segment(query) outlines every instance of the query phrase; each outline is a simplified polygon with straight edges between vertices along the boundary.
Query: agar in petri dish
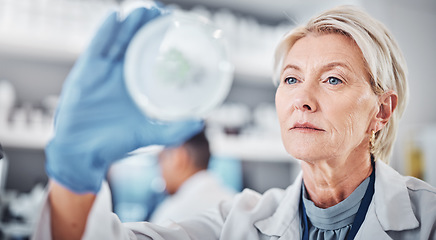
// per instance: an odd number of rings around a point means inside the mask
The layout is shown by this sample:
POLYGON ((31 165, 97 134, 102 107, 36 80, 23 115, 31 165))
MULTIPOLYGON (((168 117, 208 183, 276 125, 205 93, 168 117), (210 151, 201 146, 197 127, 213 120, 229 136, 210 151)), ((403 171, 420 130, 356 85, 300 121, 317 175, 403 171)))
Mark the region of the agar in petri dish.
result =
POLYGON ((136 33, 128 47, 125 60, 125 80, 128 91, 139 108, 148 116, 158 120, 171 121, 196 118, 201 118, 225 100, 232 85, 234 68, 229 58, 228 49, 221 29, 216 27, 203 17, 179 11, 175 11, 170 14, 159 17, 146 24, 136 33))

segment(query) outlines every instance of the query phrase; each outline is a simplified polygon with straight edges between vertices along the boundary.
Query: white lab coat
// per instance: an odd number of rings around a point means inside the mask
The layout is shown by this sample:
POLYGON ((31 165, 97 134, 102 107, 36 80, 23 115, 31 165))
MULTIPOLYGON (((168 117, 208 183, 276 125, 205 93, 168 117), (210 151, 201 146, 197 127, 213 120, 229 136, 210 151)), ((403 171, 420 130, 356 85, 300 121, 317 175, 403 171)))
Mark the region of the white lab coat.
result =
MULTIPOLYGON (((262 195, 250 190, 245 190, 239 194, 231 201, 223 202, 214 210, 206 212, 189 220, 173 224, 166 228, 149 223, 121 223, 116 216, 110 212, 110 197, 99 194, 89 216, 84 237, 86 239, 200 239, 223 239, 227 240, 258 239, 301 239, 300 232, 300 224, 299 203, 301 191, 302 174, 300 174, 292 185, 285 190, 273 189, 266 192, 262 195)), ((421 181, 410 177, 403 177, 383 162, 376 161, 376 177, 374 197, 369 207, 365 220, 355 238, 363 240, 406 239, 421 240, 436 239, 436 189, 421 181)), ((49 218, 49 206, 46 202, 42 213, 35 239, 50 239, 49 218)))
POLYGON ((167 220, 171 220, 177 222, 184 220, 190 216, 201 213, 209 209, 217 207, 219 203, 225 200, 230 200, 234 197, 235 193, 234 191, 224 185, 214 174, 204 170, 198 172, 186 180, 179 188, 176 193, 166 198, 157 208, 149 220, 151 222, 163 225, 167 220))

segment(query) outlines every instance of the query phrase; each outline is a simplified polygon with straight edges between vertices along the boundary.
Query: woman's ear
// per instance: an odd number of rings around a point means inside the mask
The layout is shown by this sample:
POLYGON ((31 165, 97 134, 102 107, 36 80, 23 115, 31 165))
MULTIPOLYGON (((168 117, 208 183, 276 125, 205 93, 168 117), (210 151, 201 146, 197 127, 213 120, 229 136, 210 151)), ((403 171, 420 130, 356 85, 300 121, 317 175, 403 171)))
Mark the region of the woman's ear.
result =
POLYGON ((388 122, 393 113, 397 106, 398 102, 398 96, 396 92, 392 90, 389 90, 381 95, 380 97, 379 95, 379 108, 378 112, 376 116, 377 122, 375 127, 375 131, 377 132, 383 128, 388 122))

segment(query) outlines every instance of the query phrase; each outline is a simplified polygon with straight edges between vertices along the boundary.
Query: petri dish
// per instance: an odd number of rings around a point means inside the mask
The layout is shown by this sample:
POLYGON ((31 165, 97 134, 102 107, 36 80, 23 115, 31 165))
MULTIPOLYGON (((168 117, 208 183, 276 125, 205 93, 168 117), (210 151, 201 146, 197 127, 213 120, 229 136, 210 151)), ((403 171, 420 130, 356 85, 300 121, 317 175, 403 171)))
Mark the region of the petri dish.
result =
POLYGON ((138 30, 128 47, 126 53, 124 71, 127 90, 138 107, 149 117, 159 120, 169 121, 202 118, 209 112, 224 101, 227 96, 232 84, 234 67, 230 60, 227 46, 222 31, 205 18, 200 16, 180 11, 175 11, 169 14, 159 17, 151 21, 138 30))

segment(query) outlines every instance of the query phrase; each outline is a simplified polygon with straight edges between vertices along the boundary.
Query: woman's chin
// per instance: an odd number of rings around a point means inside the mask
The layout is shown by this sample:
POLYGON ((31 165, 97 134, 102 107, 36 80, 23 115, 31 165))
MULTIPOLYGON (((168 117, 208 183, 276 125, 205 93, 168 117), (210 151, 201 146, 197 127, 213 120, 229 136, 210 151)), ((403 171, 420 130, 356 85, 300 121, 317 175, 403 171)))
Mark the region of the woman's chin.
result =
POLYGON ((302 148, 294 149, 296 148, 291 149, 287 149, 287 152, 294 158, 303 161, 311 163, 322 160, 325 160, 332 157, 332 154, 329 154, 319 148, 309 148, 305 147, 307 148, 302 148))

